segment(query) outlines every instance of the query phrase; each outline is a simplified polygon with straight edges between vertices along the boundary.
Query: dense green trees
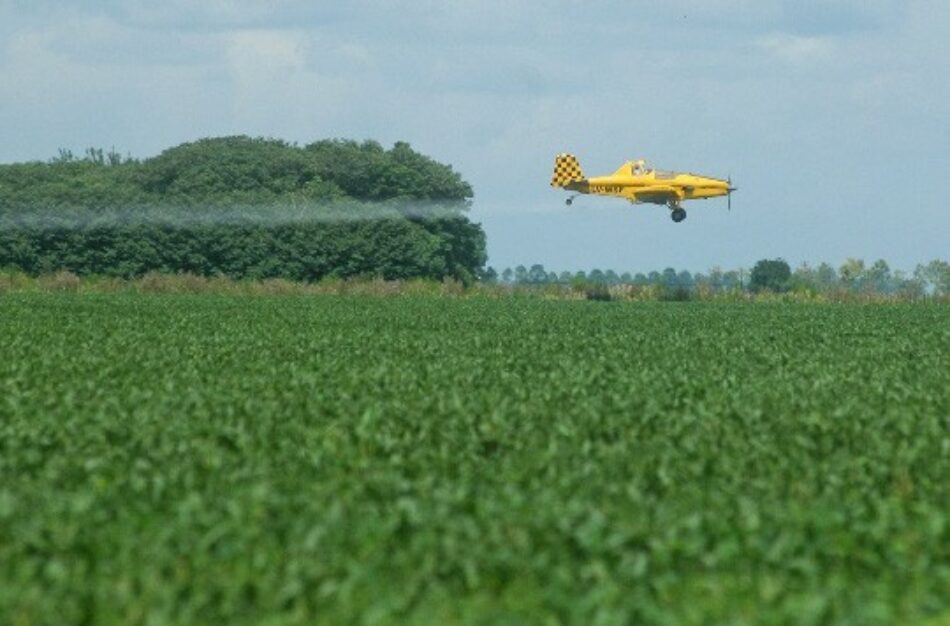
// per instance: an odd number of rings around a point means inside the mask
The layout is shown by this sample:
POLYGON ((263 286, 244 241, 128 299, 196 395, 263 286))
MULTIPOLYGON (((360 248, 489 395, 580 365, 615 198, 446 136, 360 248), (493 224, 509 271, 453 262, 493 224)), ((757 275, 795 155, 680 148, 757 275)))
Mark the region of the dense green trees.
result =
POLYGON ((388 151, 376 142, 326 140, 299 147, 282 141, 239 136, 207 139, 179 145, 143 162, 94 149, 78 159, 66 150, 48 163, 35 162, 0 166, 0 267, 9 266, 35 273, 64 269, 80 274, 136 276, 149 271, 191 272, 203 275, 224 274, 233 277, 282 277, 300 280, 371 275, 390 279, 420 277, 471 280, 480 274, 486 260, 484 231, 466 217, 473 189, 456 172, 399 142, 388 151))
POLYGON ((134 277, 150 271, 190 273, 207 276, 218 274, 241 278, 282 278, 311 281, 327 277, 378 276, 391 280, 419 277, 470 279, 483 258, 483 237, 477 226, 459 218, 422 220, 393 218, 333 223, 312 222, 268 225, 240 224, 203 224, 184 226, 150 223, 114 224, 76 228, 23 228, 0 232, 0 265, 15 267, 34 275, 64 269, 80 274, 134 277))
POLYGON ((788 290, 791 277, 791 268, 785 260, 781 259, 770 260, 764 259, 757 262, 753 268, 750 277, 750 289, 753 291, 759 291, 768 290, 776 293, 780 293, 788 290))
POLYGON ((893 271, 885 260, 879 259, 868 266, 861 259, 848 259, 837 269, 826 263, 813 267, 805 263, 792 271, 786 262, 780 259, 758 261, 751 273, 742 269, 725 271, 717 266, 705 273, 678 271, 673 268, 632 275, 626 272, 619 276, 614 270, 593 269, 589 272, 547 272, 542 265, 533 265, 530 271, 521 266, 512 271, 509 267, 499 272, 489 266, 486 273, 492 280, 511 285, 589 285, 655 287, 672 292, 704 290, 708 292, 761 291, 824 294, 865 294, 914 298, 927 295, 944 297, 950 295, 950 263, 939 259, 918 265, 912 273, 893 271))

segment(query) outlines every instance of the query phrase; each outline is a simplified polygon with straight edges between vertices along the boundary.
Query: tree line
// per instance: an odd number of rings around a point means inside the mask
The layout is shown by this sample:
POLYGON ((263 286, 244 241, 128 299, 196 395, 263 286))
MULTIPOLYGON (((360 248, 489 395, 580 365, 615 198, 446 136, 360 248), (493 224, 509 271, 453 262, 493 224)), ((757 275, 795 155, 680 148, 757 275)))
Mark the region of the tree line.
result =
POLYGON ((539 264, 497 270, 486 266, 486 238, 481 226, 468 219, 473 189, 456 171, 398 142, 388 149, 373 141, 323 140, 300 146, 279 140, 238 136, 202 139, 168 149, 144 161, 110 150, 89 148, 79 157, 66 149, 48 161, 0 165, 0 266, 36 275, 58 271, 132 278, 155 272, 238 278, 277 278, 313 282, 328 278, 376 277, 388 280, 421 278, 524 286, 573 285, 654 287, 675 293, 706 291, 836 292, 917 295, 950 293, 947 262, 937 260, 919 266, 912 272, 893 271, 885 260, 868 263, 851 258, 837 268, 826 263, 790 268, 783 259, 764 259, 749 270, 714 268, 701 274, 670 268, 640 274, 597 269, 586 272, 551 272, 539 264))
POLYGON ((879 259, 868 265, 862 259, 848 259, 837 268, 825 262, 815 266, 803 264, 793 270, 784 259, 765 259, 758 261, 751 270, 742 269, 726 270, 715 267, 706 272, 693 273, 668 267, 660 271, 619 273, 613 270, 569 271, 556 272, 547 270, 542 264, 521 265, 499 271, 489 266, 484 274, 485 282, 517 286, 617 286, 652 287, 669 290, 726 292, 735 290, 755 292, 768 291, 776 293, 795 292, 828 293, 838 292, 914 296, 932 295, 943 296, 950 295, 950 263, 938 259, 919 265, 911 272, 893 270, 885 260, 879 259))
POLYGON ((454 169, 417 152, 402 141, 387 150, 374 141, 322 140, 301 147, 278 140, 240 136, 204 139, 174 147, 143 161, 100 149, 89 149, 80 157, 64 149, 50 161, 0 165, 0 265, 35 274, 60 270, 132 278, 152 271, 226 275, 235 278, 280 278, 314 281, 329 277, 377 276, 387 279, 423 278, 473 281, 482 273, 486 259, 484 230, 467 218, 473 189, 454 169))

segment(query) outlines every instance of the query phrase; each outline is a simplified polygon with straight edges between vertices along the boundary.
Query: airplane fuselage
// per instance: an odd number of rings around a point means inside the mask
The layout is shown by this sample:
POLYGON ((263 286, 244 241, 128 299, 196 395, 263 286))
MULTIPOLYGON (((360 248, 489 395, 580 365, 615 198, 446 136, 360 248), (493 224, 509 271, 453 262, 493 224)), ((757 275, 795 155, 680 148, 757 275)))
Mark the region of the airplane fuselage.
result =
POLYGON ((730 186, 728 181, 689 173, 661 172, 651 170, 641 174, 615 174, 590 178, 583 181, 568 183, 567 189, 583 193, 621 197, 635 203, 645 202, 659 204, 679 203, 685 200, 704 199, 729 195, 730 186))

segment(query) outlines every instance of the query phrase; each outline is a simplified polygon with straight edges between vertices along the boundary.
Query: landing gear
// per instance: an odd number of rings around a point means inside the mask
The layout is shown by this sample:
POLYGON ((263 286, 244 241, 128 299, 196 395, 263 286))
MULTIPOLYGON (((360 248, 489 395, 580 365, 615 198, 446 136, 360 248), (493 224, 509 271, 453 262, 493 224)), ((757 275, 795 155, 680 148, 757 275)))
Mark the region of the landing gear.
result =
POLYGON ((687 215, 685 210, 682 208, 677 206, 672 209, 671 218, 675 223, 679 223, 686 219, 687 215))
POLYGON ((573 202, 575 196, 570 196, 565 200, 565 204, 568 206, 571 206, 573 202))

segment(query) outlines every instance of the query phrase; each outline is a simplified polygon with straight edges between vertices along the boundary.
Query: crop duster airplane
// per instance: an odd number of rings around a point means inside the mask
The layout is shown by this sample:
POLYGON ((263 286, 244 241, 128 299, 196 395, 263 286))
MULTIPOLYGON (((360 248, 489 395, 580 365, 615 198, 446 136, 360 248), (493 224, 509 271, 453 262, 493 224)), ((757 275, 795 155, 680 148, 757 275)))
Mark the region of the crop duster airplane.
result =
POLYGON ((732 186, 730 179, 724 180, 687 173, 671 172, 652 169, 642 160, 628 161, 610 175, 586 178, 576 157, 571 154, 563 153, 556 156, 551 186, 577 192, 566 200, 566 205, 571 205, 574 197, 579 194, 591 194, 613 196, 624 198, 635 204, 648 203, 667 205, 671 211, 671 219, 677 223, 686 219, 686 212, 681 203, 688 200, 727 196, 731 207, 731 192, 738 190, 732 186))

